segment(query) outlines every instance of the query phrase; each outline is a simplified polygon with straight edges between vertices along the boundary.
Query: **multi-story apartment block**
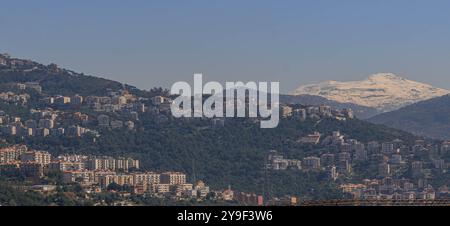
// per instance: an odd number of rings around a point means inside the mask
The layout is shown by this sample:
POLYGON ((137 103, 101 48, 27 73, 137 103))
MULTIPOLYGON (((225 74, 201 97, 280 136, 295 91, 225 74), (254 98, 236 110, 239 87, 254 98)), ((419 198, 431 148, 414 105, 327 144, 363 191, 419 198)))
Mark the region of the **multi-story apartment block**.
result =
POLYGON ((116 170, 116 161, 114 158, 110 157, 93 157, 87 161, 87 168, 91 170, 116 170))
POLYGON ((50 170, 67 171, 81 171, 85 169, 85 164, 82 162, 69 162, 59 161, 57 162, 53 162, 49 164, 49 168, 50 170))
POLYGON ((57 161, 70 162, 82 162, 86 161, 89 157, 85 155, 77 155, 67 154, 65 155, 60 155, 57 157, 56 158, 57 161))
POLYGON ((114 171, 100 171, 96 170, 98 171, 93 171, 94 173, 94 182, 100 184, 101 180, 102 177, 108 175, 116 175, 116 172, 114 171))
POLYGON ((128 167, 130 168, 139 169, 140 167, 140 161, 136 159, 129 158, 127 159, 128 163, 128 167))
POLYGON ((6 163, 15 161, 20 160, 21 155, 28 150, 26 146, 24 145, 17 145, 15 146, 9 147, 0 149, 0 163, 6 163))
POLYGON ((116 175, 114 179, 114 182, 122 186, 126 184, 129 185, 133 186, 134 184, 133 175, 125 174, 118 174, 120 175, 116 175))
POLYGON ((392 154, 394 151, 394 144, 392 143, 382 143, 381 152, 384 154, 392 154))
POLYGON ((165 172, 161 174, 160 179, 162 184, 176 185, 179 184, 186 184, 186 174, 179 172, 165 172))
POLYGON ((147 172, 145 173, 146 175, 147 183, 150 184, 160 184, 161 182, 161 175, 159 173, 151 172, 147 172))
POLYGON ((116 161, 115 166, 116 164, 116 169, 118 170, 122 170, 127 171, 129 167, 128 160, 124 158, 119 158, 114 161, 116 161))
POLYGON ((67 171, 63 172, 63 179, 64 183, 73 183, 75 182, 83 184, 91 184, 96 183, 95 178, 95 173, 92 171, 86 170, 83 170, 79 171, 67 171))
POLYGON ((39 163, 45 165, 46 165, 50 164, 51 160, 51 154, 45 151, 27 151, 22 154, 21 159, 22 162, 32 162, 39 163))
POLYGON ((147 175, 144 173, 138 172, 140 173, 132 173, 131 175, 133 176, 133 180, 135 184, 145 183, 146 185, 148 181, 147 179, 147 175))
POLYGON ((107 188, 110 184, 115 183, 122 186, 125 185, 135 186, 134 185, 134 179, 133 175, 125 174, 111 175, 113 174, 107 174, 99 177, 99 182, 101 187, 103 188, 107 188))
POLYGON ((155 184, 150 186, 150 191, 153 193, 164 194, 170 192, 170 189, 171 185, 169 184, 155 184))
POLYGON ((320 162, 320 158, 316 157, 307 157, 303 159, 302 164, 302 169, 311 170, 315 170, 320 169, 321 165, 320 162))

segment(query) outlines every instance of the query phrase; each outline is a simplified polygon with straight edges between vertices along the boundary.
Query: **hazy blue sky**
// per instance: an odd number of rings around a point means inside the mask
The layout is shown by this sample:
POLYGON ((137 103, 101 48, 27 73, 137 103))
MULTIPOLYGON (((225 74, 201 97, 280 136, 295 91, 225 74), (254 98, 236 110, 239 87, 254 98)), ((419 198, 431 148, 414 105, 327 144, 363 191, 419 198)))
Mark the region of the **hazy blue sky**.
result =
POLYGON ((206 80, 231 81, 236 80, 279 81, 283 92, 290 91, 299 85, 324 80, 347 80, 362 79, 375 72, 393 72, 408 78, 426 82, 445 88, 450 88, 450 1, 446 0, 308 0, 279 1, 247 0, 205 0, 115 1, 111 0, 97 1, 63 1, 59 0, 21 1, 5 1, 0 2, 0 52, 7 52, 17 57, 31 59, 44 63, 54 62, 64 67, 77 71, 121 81, 146 89, 156 86, 170 87, 173 82, 181 80, 192 81, 192 72, 203 72, 206 80))

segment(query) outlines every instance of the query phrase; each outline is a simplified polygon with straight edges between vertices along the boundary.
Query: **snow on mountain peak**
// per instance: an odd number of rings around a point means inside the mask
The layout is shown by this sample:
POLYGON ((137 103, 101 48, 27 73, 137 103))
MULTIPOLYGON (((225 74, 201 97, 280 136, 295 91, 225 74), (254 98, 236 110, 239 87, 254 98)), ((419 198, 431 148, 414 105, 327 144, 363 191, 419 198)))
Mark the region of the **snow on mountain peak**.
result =
POLYGON ((392 73, 377 73, 377 74, 370 75, 368 79, 374 81, 379 81, 396 80, 405 80, 405 79, 392 73))
POLYGON ((450 93, 450 91, 444 89, 436 88, 430 85, 406 79, 391 73, 380 73, 369 76, 366 80, 345 82, 333 81, 327 81, 315 84, 301 86, 294 91, 292 95, 299 95, 306 94, 320 96, 324 97, 328 99, 343 103, 352 103, 364 106, 375 108, 382 112, 391 111, 413 103, 432 98, 445 95, 450 93))

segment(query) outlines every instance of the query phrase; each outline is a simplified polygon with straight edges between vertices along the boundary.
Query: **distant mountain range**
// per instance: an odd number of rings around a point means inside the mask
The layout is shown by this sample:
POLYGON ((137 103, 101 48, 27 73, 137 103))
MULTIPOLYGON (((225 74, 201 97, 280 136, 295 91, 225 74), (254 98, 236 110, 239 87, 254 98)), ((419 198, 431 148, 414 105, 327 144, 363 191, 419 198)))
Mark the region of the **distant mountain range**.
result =
POLYGON ((403 130, 420 136, 424 136, 432 138, 450 140, 450 95, 446 95, 441 97, 435 98, 410 105, 395 111, 381 114, 369 119, 368 121, 379 124, 383 124, 387 126, 403 130))
POLYGON ((449 90, 437 88, 430 85, 402 78, 392 73, 380 73, 370 76, 367 80, 346 82, 332 81, 327 81, 315 84, 301 86, 292 93, 294 95, 311 95, 323 97, 329 100, 341 103, 350 103, 365 107, 374 108, 380 112, 389 112, 417 102, 449 94, 449 90))

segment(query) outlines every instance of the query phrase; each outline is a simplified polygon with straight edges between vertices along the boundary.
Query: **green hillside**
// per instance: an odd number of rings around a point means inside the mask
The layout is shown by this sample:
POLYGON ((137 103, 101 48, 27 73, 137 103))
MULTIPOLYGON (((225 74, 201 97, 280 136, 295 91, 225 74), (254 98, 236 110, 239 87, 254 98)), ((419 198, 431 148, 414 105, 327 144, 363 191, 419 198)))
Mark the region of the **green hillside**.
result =
POLYGON ((370 122, 386 125, 390 127, 400 129, 418 135, 438 139, 442 139, 446 140, 450 139, 450 95, 439 97, 413 104, 395 111, 382 114, 369 119, 370 122))
MULTIPOLYGON (((49 150, 53 153, 64 153, 69 152, 78 153, 108 155, 126 155, 136 157, 142 160, 143 167, 150 170, 179 170, 188 173, 192 179, 202 179, 215 188, 223 188, 229 185, 238 190, 263 193, 267 188, 275 195, 303 195, 308 194, 310 189, 328 189, 327 192, 314 194, 335 194, 334 199, 340 194, 324 173, 290 171, 278 172, 265 178, 264 164, 269 150, 275 149, 291 158, 301 159, 306 156, 318 154, 321 146, 302 145, 297 143, 298 138, 316 131, 328 136, 334 131, 339 130, 347 136, 365 142, 376 140, 381 141, 389 141, 398 138, 410 144, 416 139, 410 134, 381 126, 374 125, 357 119, 344 122, 331 119, 301 122, 293 120, 283 120, 276 129, 260 129, 258 125, 245 120, 227 120, 223 128, 212 128, 209 120, 198 120, 191 122, 176 120, 158 124, 153 115, 149 114, 141 117, 141 130, 132 133, 122 130, 108 130, 102 131, 102 136, 93 144, 89 138, 79 139, 63 140, 56 138, 35 138, 27 142, 34 148, 49 150), (272 178, 268 182, 266 178, 272 178)), ((22 142, 18 138, 9 142, 22 142)), ((312 198, 326 198, 315 196, 312 198)))

